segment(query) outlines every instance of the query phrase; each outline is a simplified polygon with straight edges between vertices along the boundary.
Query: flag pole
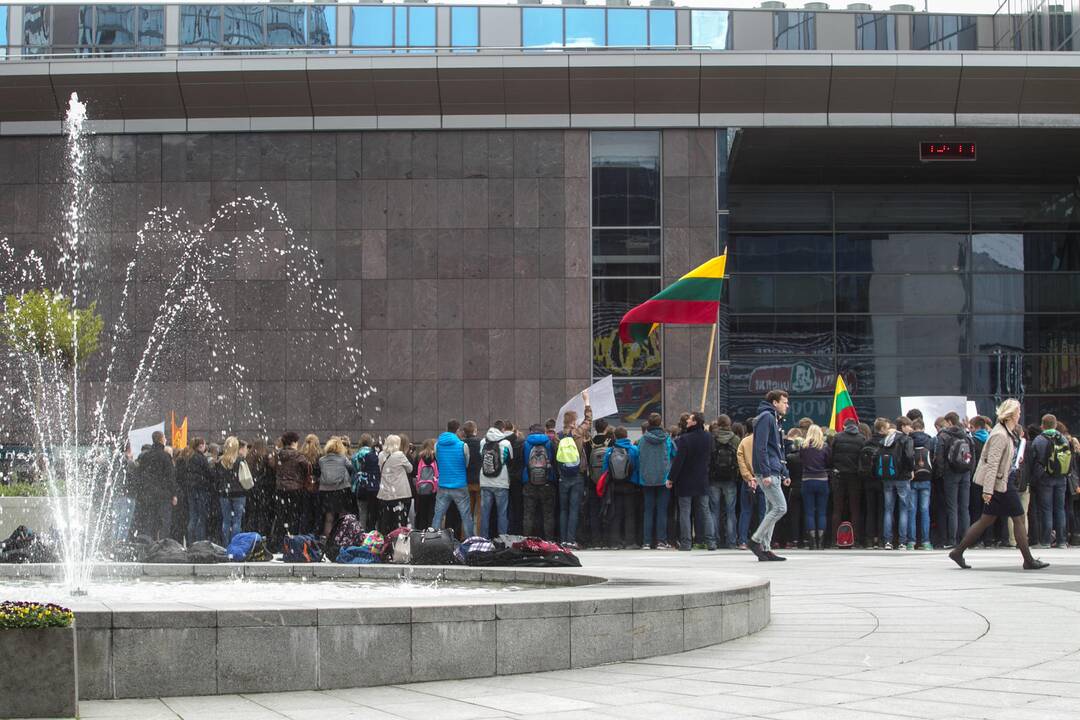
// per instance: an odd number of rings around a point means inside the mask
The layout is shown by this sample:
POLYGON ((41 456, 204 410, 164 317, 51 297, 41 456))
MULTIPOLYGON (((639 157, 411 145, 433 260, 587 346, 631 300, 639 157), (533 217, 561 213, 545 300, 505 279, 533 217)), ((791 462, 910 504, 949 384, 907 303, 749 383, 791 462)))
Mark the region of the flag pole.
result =
POLYGON ((700 411, 704 413, 713 355, 716 338, 718 322, 714 322, 711 332, 706 370, 703 387, 700 406, 700 411))

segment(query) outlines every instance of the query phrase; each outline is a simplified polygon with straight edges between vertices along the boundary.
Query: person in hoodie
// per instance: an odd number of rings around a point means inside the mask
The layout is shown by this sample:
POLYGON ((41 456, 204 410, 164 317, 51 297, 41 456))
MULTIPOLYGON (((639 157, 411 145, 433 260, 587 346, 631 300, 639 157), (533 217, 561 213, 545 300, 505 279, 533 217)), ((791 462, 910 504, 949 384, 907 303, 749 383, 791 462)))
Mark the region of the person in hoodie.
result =
POLYGON ((1033 452, 1033 478, 1038 502, 1039 528, 1039 544, 1048 549, 1056 539, 1059 547, 1067 547, 1065 503, 1067 492, 1067 474, 1055 474, 1051 461, 1051 456, 1058 442, 1067 442, 1057 429, 1057 417, 1051 414, 1045 414, 1041 421, 1041 432, 1032 440, 1033 452))
POLYGON ((859 457, 867 441, 860 431, 857 421, 849 418, 844 425, 844 429, 833 438, 831 450, 831 462, 836 474, 832 504, 833 508, 832 525, 834 532, 845 519, 851 522, 856 543, 865 543, 867 539, 864 535, 865 529, 863 521, 864 517, 862 507, 864 492, 863 480, 859 473, 859 457))
POLYGON ((377 528, 384 536, 397 528, 407 526, 412 494, 412 488, 409 477, 413 467, 401 446, 401 436, 392 434, 387 436, 382 450, 379 454, 380 472, 380 485, 377 497, 379 508, 377 528))
POLYGON ((478 528, 480 524, 479 519, 481 508, 481 496, 480 481, 482 457, 481 458, 482 441, 478 434, 479 427, 473 420, 467 420, 462 426, 463 441, 469 448, 469 459, 466 472, 467 476, 467 485, 470 502, 470 511, 478 528))
POLYGON ((690 551, 692 546, 691 525, 691 510, 694 510, 694 523, 698 538, 705 540, 708 551, 716 550, 715 536, 708 507, 709 503, 709 471, 713 442, 711 435, 706 431, 704 413, 693 411, 686 420, 686 429, 677 437, 675 456, 671 466, 669 485, 675 489, 679 505, 679 551, 690 551))
POLYGON ((733 432, 731 419, 727 414, 721 414, 711 428, 714 443, 710 463, 709 491, 713 533, 713 544, 721 545, 721 537, 720 513, 723 507, 725 535, 723 541, 726 548, 731 549, 738 544, 736 510, 739 485, 738 450, 740 441, 737 435, 733 432))
POLYGON ((559 530, 561 543, 571 549, 578 549, 577 530, 585 493, 585 476, 588 466, 588 455, 586 451, 592 420, 592 412, 587 390, 582 393, 584 404, 584 418, 579 424, 576 411, 571 410, 564 413, 562 432, 558 435, 556 457, 559 472, 558 497, 559 530))
POLYGON ((527 535, 535 535, 547 540, 556 540, 556 526, 555 505, 557 476, 554 444, 543 426, 535 424, 530 427, 529 433, 522 448, 524 463, 522 476, 524 511, 523 522, 523 532, 527 535), (542 524, 542 529, 538 527, 538 519, 542 524))
POLYGON ((648 417, 647 428, 638 444, 640 469, 644 498, 643 549, 666 549, 670 547, 666 541, 667 533, 667 513, 671 484, 669 480, 672 459, 675 455, 675 446, 668 432, 663 428, 661 415, 653 413, 648 417))
POLYGON ((304 487, 306 480, 311 474, 311 469, 308 459, 298 451, 300 437, 296 432, 288 431, 283 434, 280 439, 281 448, 270 457, 268 463, 274 475, 278 505, 272 532, 271 546, 279 548, 286 534, 301 534, 304 487))
MULTIPOLYGON (((987 441, 992 424, 988 419, 981 416, 976 416, 969 419, 968 424, 972 441, 973 459, 973 467, 978 467, 980 457, 987 441)), ((974 525, 982 515, 981 487, 977 484, 972 482, 969 500, 969 524, 974 525)), ((979 542, 985 547, 992 547, 996 533, 993 525, 985 531, 979 542)))
MULTIPOLYGON (((895 478, 883 478, 883 533, 886 551, 893 549, 892 540, 898 499, 899 503, 898 540, 897 549, 906 550, 915 548, 909 533, 910 497, 910 484, 914 465, 913 444, 906 434, 892 425, 886 420, 880 430, 875 422, 875 429, 885 434, 882 444, 883 448, 890 449, 895 445, 896 449, 891 451, 893 457, 899 459, 895 478)), ((911 424, 907 417, 898 418, 898 423, 903 422, 906 426, 911 424)))
POLYGON ((930 540, 930 510, 933 457, 933 439, 924 430, 924 422, 920 416, 901 429, 909 433, 909 437, 912 442, 913 456, 915 463, 911 485, 908 526, 910 539, 918 543, 917 548, 924 550, 933 549, 930 540))
POLYGON ((614 429, 614 443, 606 449, 601 472, 608 474, 604 491, 604 502, 610 504, 611 511, 608 518, 608 546, 614 550, 637 546, 637 518, 641 516, 636 508, 641 489, 639 448, 629 440, 626 428, 621 426, 614 429))
POLYGON ((594 434, 586 448, 588 459, 588 475, 585 485, 584 532, 589 547, 600 548, 604 546, 604 534, 601 519, 601 510, 603 499, 597 494, 597 484, 603 472, 603 461, 608 447, 614 443, 613 429, 605 419, 601 418, 594 421, 594 434))
POLYGON ((757 486, 753 469, 753 428, 754 418, 749 418, 745 424, 749 431, 740 441, 737 451, 737 463, 742 481, 740 487, 738 529, 738 549, 743 550, 748 549, 752 520, 756 511, 757 522, 761 521, 765 514, 765 502, 764 493, 757 486))
POLYGON ((797 451, 798 460, 802 467, 802 496, 804 511, 805 528, 809 548, 819 550, 824 548, 826 525, 826 509, 829 493, 829 469, 831 465, 831 448, 826 444, 823 431, 818 425, 812 424, 807 430, 805 442, 797 451))
POLYGON ((784 449, 780 426, 781 418, 786 414, 789 403, 788 392, 781 390, 771 390, 759 406, 759 413, 754 422, 752 459, 754 475, 754 484, 760 487, 764 493, 766 502, 766 514, 751 537, 749 546, 760 561, 777 561, 785 559, 770 551, 774 527, 786 513, 787 507, 781 485, 788 476, 784 462, 784 449))
POLYGON ((498 534, 507 534, 509 529, 509 468, 514 455, 511 442, 512 432, 506 432, 506 426, 503 420, 496 420, 492 427, 487 430, 481 450, 482 471, 480 476, 481 504, 479 530, 481 536, 491 539, 490 524, 492 508, 496 508, 498 534))
POLYGON ((439 471, 439 485, 436 498, 432 527, 440 529, 451 502, 456 506, 461 517, 463 538, 471 537, 475 534, 473 520, 470 510, 467 482, 467 470, 470 454, 469 447, 457 436, 462 424, 457 420, 452 418, 447 424, 447 430, 438 437, 435 450, 439 471))
POLYGON ((935 457, 935 474, 942 478, 944 491, 946 523, 945 549, 952 549, 966 533, 969 526, 970 470, 957 467, 949 462, 950 450, 955 443, 964 442, 971 446, 971 440, 966 431, 961 425, 958 413, 950 412, 943 417, 943 425, 938 435, 935 457))

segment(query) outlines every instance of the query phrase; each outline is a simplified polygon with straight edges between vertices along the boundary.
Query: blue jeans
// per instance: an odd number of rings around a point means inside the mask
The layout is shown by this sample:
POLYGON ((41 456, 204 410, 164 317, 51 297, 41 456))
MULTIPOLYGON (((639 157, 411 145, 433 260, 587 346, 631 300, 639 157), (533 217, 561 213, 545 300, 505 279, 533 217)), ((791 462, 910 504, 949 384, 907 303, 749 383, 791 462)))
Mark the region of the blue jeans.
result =
POLYGON ((237 497, 219 497, 222 522, 222 536, 223 544, 227 546, 231 540, 233 536, 241 532, 241 525, 246 505, 246 495, 237 497))
POLYGON ((908 522, 909 538, 912 542, 929 543, 931 480, 911 481, 911 493, 909 505, 909 518, 908 522), (922 533, 916 532, 921 527, 922 533))
POLYGON ((487 538, 491 538, 489 525, 492 503, 496 505, 497 523, 499 534, 508 534, 508 518, 509 488, 481 487, 481 504, 480 535, 487 538))
POLYGON ((560 538, 563 543, 576 543, 576 533, 584 490, 584 480, 581 474, 568 477, 563 477, 560 481, 558 490, 559 494, 559 522, 560 538))
POLYGON ((666 542, 667 534, 667 520, 670 491, 665 485, 645 486, 644 494, 643 545, 652 546, 659 542, 666 542))
POLYGON ((957 545, 969 529, 970 522, 969 510, 970 492, 970 474, 966 472, 956 473, 946 469, 943 483, 945 495, 946 521, 946 530, 945 545, 957 545))
POLYGON ((207 539, 207 522, 209 517, 211 497, 208 490, 201 488, 189 488, 188 493, 188 511, 187 540, 189 544, 207 539))
POLYGON ((736 516, 737 494, 736 481, 709 482, 709 501, 713 532, 711 540, 712 544, 721 545, 721 540, 719 536, 721 528, 720 520, 721 510, 723 510, 725 525, 725 534, 724 543, 731 548, 737 544, 737 523, 736 516))
POLYGON ((765 497, 759 486, 758 491, 751 491, 750 487, 744 482, 740 482, 740 500, 738 524, 738 540, 740 545, 747 544, 749 529, 755 505, 757 509, 759 520, 764 517, 766 510, 765 497))
POLYGON ((116 496, 113 500, 113 538, 114 542, 126 542, 129 538, 135 507, 135 500, 127 496, 116 496))
POLYGON ((767 551, 771 546, 774 527, 787 512, 787 505, 782 488, 782 479, 776 475, 771 477, 758 479, 758 490, 764 495, 766 503, 766 513, 751 538, 754 542, 758 543, 767 551), (766 485, 765 480, 771 481, 766 485))
POLYGON ((679 539, 680 549, 688 550, 692 547, 691 532, 691 509, 694 509, 694 523, 699 541, 708 539, 713 537, 713 532, 711 516, 708 510, 709 496, 678 497, 679 519, 679 539))
POLYGON ((820 531, 826 530, 826 510, 829 494, 829 485, 828 480, 804 479, 801 486, 803 507, 804 511, 805 528, 807 532, 820 531))
POLYGON ((884 542, 891 543, 893 535, 893 521, 895 506, 895 501, 898 497, 900 502, 899 515, 899 544, 905 545, 912 541, 909 532, 910 496, 911 489, 909 480, 885 480, 884 485, 884 515, 883 526, 884 542))
POLYGON ((466 487, 458 488, 448 488, 440 487, 437 492, 432 527, 440 530, 451 501, 456 505, 462 520, 462 531, 465 538, 473 536, 475 531, 470 510, 469 495, 466 487))
POLYGON ((1066 516, 1065 509, 1067 482, 1066 477, 1045 477, 1038 480, 1037 491, 1040 522, 1040 543, 1047 546, 1051 545, 1051 530, 1056 530, 1056 539, 1059 545, 1065 545, 1068 541, 1068 536, 1066 530, 1066 516))

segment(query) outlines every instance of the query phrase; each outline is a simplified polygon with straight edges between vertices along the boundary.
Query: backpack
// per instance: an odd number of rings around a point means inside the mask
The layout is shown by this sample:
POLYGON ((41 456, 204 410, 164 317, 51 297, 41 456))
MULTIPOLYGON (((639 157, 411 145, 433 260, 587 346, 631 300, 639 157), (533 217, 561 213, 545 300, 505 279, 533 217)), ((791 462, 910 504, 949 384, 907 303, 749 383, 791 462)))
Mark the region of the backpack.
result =
POLYGON ((913 481, 928 481, 932 479, 932 463, 930 450, 923 446, 914 447, 914 458, 913 481))
POLYGON ((376 452, 370 448, 365 448, 369 451, 361 455, 363 448, 353 457, 352 461, 355 471, 352 480, 352 488, 355 495, 374 495, 378 493, 380 487, 381 473, 376 452))
POLYGON ((481 471, 484 476, 490 478, 496 478, 501 474, 503 467, 503 450, 501 446, 501 441, 489 441, 484 442, 481 456, 482 460, 481 471))
POLYGON ((899 441, 894 439, 893 444, 888 446, 882 444, 877 447, 872 473, 874 478, 882 481, 899 479, 901 471, 901 465, 902 447, 899 441))
POLYGON ((414 531, 408 535, 410 557, 408 562, 412 564, 433 565, 450 565, 455 564, 455 553, 459 546, 451 529, 438 530, 430 529, 422 531, 414 531))
POLYGON ((187 553, 181 544, 171 538, 165 538, 152 544, 147 552, 145 559, 145 563, 188 563, 187 553))
POLYGON ((469 564, 469 556, 479 553, 492 553, 496 550, 494 543, 487 539, 479 536, 472 536, 463 541, 458 547, 455 553, 455 559, 460 564, 469 564))
POLYGON ((621 446, 617 445, 611 448, 611 453, 608 459, 608 472, 611 480, 618 481, 625 481, 630 479, 632 471, 630 455, 627 449, 621 446))
POLYGON ((565 436, 560 441, 556 453, 556 459, 560 466, 560 476, 566 478, 576 477, 580 472, 580 455, 578 451, 576 442, 572 436, 565 436))
POLYGON ((966 436, 955 440, 948 446, 947 456, 948 464, 953 471, 958 472, 969 471, 972 467, 973 454, 970 440, 966 436))
POLYGON ((876 461, 878 450, 878 445, 873 442, 868 442, 860 449, 857 461, 857 470, 859 477, 865 480, 870 479, 874 477, 874 468, 876 461))
POLYGON ((343 564, 374 564, 380 562, 380 558, 378 554, 373 554, 370 549, 360 546, 350 546, 341 549, 336 558, 335 562, 343 564))
POLYGON ((590 477, 594 483, 598 481, 603 473, 603 463, 607 449, 606 445, 601 444, 593 446, 589 455, 589 471, 590 477))
POLYGON ((534 445, 529 453, 527 464, 528 483, 532 485, 547 485, 550 467, 550 459, 545 445, 534 445))
POLYGON ((261 562, 271 560, 272 556, 267 547, 265 540, 262 535, 256 532, 247 532, 234 535, 227 548, 227 557, 230 562, 261 562))
POLYGON ((331 543, 335 546, 342 548, 361 545, 364 538, 364 529, 357 516, 351 513, 348 513, 341 516, 331 536, 331 543))
POLYGON ((314 535, 287 535, 283 541, 283 554, 282 561, 290 563, 316 563, 322 561, 322 552, 314 535))
POLYGON ((419 496, 427 496, 436 494, 439 486, 439 477, 437 464, 431 461, 420 459, 418 465, 416 483, 416 494, 419 496))
POLYGON ((191 544, 187 549, 187 559, 189 563, 206 564, 224 562, 228 561, 228 554, 226 549, 209 541, 198 541, 191 544))
POLYGON ((737 452, 730 442, 725 442, 715 439, 710 459, 710 479, 717 481, 730 481, 738 478, 737 452))
POLYGON ((849 548, 853 547, 855 541, 853 527, 852 523, 848 521, 844 521, 837 526, 836 537, 836 548, 849 548))
POLYGON ((359 546, 369 551, 373 555, 377 557, 382 554, 386 542, 383 536, 380 532, 373 530, 364 536, 359 546))
POLYGON ((1046 469, 1048 475, 1052 477, 1063 477, 1068 475, 1072 462, 1072 453, 1068 442, 1062 434, 1056 432, 1051 434, 1043 433, 1052 442, 1047 456, 1046 469))

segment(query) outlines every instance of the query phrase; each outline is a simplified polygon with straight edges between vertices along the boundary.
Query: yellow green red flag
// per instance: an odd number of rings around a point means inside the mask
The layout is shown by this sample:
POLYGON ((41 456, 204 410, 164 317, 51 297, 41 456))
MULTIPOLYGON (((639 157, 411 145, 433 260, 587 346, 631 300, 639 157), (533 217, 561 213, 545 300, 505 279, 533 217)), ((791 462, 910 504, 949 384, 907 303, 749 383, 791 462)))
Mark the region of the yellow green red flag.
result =
POLYGON ((652 298, 633 308, 624 315, 619 325, 620 338, 623 343, 642 342, 661 324, 716 324, 726 264, 726 251, 723 255, 713 258, 684 275, 652 298))
POLYGON ((830 427, 839 432, 843 429, 847 420, 852 419, 857 423, 859 420, 851 397, 841 376, 838 375, 836 383, 832 408, 832 416, 830 422, 830 427))

